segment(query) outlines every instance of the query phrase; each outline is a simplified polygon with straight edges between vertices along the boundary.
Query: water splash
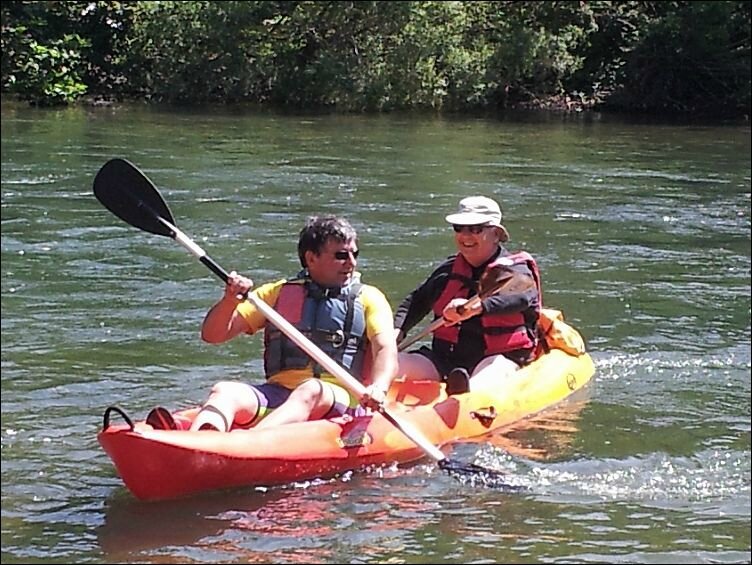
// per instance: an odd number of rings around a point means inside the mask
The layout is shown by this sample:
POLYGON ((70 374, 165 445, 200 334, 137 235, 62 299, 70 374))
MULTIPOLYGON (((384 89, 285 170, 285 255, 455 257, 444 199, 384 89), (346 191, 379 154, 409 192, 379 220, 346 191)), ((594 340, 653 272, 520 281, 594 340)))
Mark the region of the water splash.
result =
MULTIPOLYGON (((496 448, 482 449, 475 459, 482 464, 505 474, 508 481, 513 481, 532 493, 541 495, 570 498, 592 497, 599 500, 657 502, 680 507, 705 502, 732 501, 739 503, 750 499, 750 453, 727 449, 704 450, 691 457, 676 457, 661 452, 618 459, 589 459, 552 463, 538 462, 516 458, 496 448)), ((749 510, 748 501, 744 506, 749 510)))

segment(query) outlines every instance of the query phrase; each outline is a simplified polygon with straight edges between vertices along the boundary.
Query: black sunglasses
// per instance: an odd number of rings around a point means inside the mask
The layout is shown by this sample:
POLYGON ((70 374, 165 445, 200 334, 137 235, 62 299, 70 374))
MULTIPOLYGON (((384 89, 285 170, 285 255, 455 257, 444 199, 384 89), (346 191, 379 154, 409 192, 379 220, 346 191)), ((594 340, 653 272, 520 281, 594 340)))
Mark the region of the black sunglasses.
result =
POLYGON ((466 230, 473 234, 477 235, 481 233, 486 228, 491 226, 485 225, 457 225, 452 225, 454 232, 460 233, 466 230))
POLYGON ((340 260, 347 260, 352 254, 353 261, 357 259, 359 254, 359 250, 352 251, 346 250, 341 250, 334 253, 335 259, 340 260))

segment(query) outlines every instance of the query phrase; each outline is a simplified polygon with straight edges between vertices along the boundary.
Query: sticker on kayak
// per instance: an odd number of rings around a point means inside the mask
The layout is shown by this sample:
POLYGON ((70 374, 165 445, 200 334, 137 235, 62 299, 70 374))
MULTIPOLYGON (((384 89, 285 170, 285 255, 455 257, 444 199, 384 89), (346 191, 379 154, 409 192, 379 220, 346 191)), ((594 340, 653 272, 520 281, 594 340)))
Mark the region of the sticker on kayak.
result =
POLYGON ((573 373, 569 373, 566 375, 566 379, 567 385, 570 391, 574 391, 577 385, 577 381, 576 377, 573 373))

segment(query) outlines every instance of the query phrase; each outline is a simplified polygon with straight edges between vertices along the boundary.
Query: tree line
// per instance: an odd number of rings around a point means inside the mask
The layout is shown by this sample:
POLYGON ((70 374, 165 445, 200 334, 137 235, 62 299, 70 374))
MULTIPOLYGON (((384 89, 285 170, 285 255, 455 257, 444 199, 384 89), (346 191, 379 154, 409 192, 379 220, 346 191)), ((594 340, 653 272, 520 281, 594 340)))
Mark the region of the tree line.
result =
POLYGON ((80 100, 140 100, 178 104, 225 104, 248 102, 277 107, 363 112, 426 109, 462 112, 524 107, 568 109, 596 108, 636 112, 749 116, 750 106, 750 1, 243 1, 4 1, 0 6, 2 17, 2 93, 38 105, 70 104, 80 100))

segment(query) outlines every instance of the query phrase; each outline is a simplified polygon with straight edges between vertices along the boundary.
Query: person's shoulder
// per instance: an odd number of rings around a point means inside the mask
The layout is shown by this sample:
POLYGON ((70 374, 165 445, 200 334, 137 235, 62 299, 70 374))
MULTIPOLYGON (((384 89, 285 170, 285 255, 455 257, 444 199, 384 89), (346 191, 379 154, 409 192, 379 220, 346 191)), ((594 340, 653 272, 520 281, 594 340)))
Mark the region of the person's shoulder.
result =
POLYGON ((389 304, 388 300, 384 292, 377 287, 369 284, 362 284, 362 286, 358 298, 365 307, 372 306, 382 308, 389 304))
POLYGON ((358 299, 364 310, 368 324, 375 324, 379 325, 387 324, 390 328, 392 325, 392 317, 393 313, 391 305, 385 295, 379 288, 367 284, 363 284, 358 299))
POLYGON ((284 278, 278 280, 264 283, 256 288, 260 291, 265 291, 269 292, 281 288, 285 284, 290 281, 284 278))
POLYGON ((385 297, 384 292, 377 287, 373 285, 365 283, 361 283, 360 296, 363 297, 385 297))
POLYGON ((509 268, 522 273, 532 273, 530 262, 532 262, 537 270, 537 260, 528 252, 524 250, 520 250, 510 251, 503 247, 502 248, 497 260, 501 265, 507 263, 509 268))
POLYGON ((501 250, 498 256, 500 258, 510 258, 510 257, 523 260, 531 260, 536 261, 535 257, 529 252, 523 249, 518 249, 513 251, 508 249, 504 247, 500 247, 501 250))
POLYGON ((505 255, 526 254, 531 255, 531 253, 525 249, 520 248, 516 249, 511 249, 503 245, 500 245, 499 248, 501 251, 501 255, 505 255))
POLYGON ((451 270, 457 257, 457 252, 448 256, 439 263, 434 269, 434 273, 440 273, 447 270, 451 270))
POLYGON ((258 296, 267 302, 274 302, 279 295, 282 288, 288 281, 287 279, 281 279, 279 280, 265 283, 255 288, 253 292, 258 296))

